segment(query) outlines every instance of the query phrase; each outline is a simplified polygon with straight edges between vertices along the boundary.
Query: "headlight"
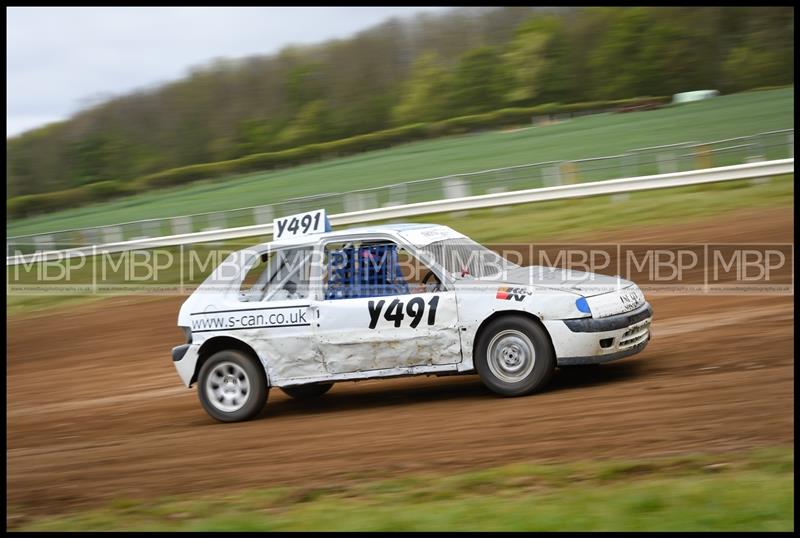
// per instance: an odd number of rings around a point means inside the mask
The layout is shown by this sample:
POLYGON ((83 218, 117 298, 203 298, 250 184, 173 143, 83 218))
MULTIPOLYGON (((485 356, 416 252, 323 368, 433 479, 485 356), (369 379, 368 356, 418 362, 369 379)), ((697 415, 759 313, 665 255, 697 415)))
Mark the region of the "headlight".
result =
POLYGON ((190 327, 181 326, 180 328, 181 328, 183 332, 186 339, 186 344, 191 344, 192 342, 192 332, 190 327))
POLYGON ((576 301, 576 308, 581 312, 591 314, 591 310, 585 297, 579 297, 576 301))

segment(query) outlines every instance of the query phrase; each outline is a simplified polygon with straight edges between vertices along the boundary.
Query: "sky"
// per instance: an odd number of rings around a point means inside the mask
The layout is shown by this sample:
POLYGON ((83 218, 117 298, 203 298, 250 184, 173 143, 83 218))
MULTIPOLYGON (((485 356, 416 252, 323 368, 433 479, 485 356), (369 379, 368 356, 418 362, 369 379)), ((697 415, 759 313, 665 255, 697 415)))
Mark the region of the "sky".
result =
POLYGON ((290 44, 310 44, 349 36, 393 17, 408 17, 421 12, 433 12, 448 9, 440 7, 319 7, 299 8, 277 7, 243 8, 7 8, 7 137, 55 121, 65 119, 78 110, 100 99, 178 79, 187 74, 190 68, 220 57, 234 58, 260 54, 271 54, 290 44))

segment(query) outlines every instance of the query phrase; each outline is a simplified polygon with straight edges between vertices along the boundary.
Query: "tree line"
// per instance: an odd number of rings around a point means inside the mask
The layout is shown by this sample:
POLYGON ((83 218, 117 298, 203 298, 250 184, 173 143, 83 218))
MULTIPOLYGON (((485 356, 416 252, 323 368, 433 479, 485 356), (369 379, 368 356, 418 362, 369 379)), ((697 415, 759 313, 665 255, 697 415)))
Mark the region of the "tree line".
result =
POLYGON ((793 82, 793 8, 687 7, 663 8, 540 8, 512 7, 491 10, 459 9, 401 20, 393 19, 349 38, 305 47, 287 47, 275 55, 217 60, 192 70, 183 80, 120 96, 82 110, 71 118, 7 139, 7 197, 76 188, 108 181, 125 182, 170 169, 285 150, 413 125, 487 113, 500 109, 534 107, 547 104, 620 100, 640 96, 655 96, 700 89, 717 89, 726 93, 793 82))

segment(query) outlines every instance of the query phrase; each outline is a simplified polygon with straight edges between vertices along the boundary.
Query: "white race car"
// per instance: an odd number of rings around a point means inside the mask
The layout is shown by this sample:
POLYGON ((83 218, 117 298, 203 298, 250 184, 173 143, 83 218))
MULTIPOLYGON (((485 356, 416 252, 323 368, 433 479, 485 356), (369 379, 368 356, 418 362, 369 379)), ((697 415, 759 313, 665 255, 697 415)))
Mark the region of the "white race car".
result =
POLYGON ((255 417, 265 405, 269 389, 276 386, 294 398, 318 398, 336 382, 424 374, 444 375, 477 373, 486 387, 503 396, 522 396, 545 388, 557 366, 603 363, 642 352, 649 340, 652 309, 635 283, 620 278, 539 266, 520 267, 448 227, 428 224, 394 224, 326 232, 324 210, 275 220, 275 240, 231 254, 183 303, 177 320, 188 341, 172 350, 174 364, 185 387, 197 383, 200 402, 210 416, 222 422, 242 421, 255 417))

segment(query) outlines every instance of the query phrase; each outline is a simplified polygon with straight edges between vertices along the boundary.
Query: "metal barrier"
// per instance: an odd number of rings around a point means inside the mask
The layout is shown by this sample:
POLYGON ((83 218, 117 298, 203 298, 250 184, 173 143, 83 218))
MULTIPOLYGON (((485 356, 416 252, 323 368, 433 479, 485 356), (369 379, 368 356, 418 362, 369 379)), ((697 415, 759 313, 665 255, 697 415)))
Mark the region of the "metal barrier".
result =
MULTIPOLYGON (((368 209, 332 215, 330 219, 332 225, 346 225, 437 213, 503 206, 524 203, 623 193, 661 188, 789 174, 794 172, 793 158, 789 158, 705 169, 593 182, 579 182, 574 184, 494 193, 368 209)), ((16 251, 13 256, 7 256, 7 265, 28 264, 54 259, 58 260, 75 256, 86 256, 186 244, 214 242, 246 237, 265 237, 272 233, 272 222, 256 225, 173 235, 149 239, 140 239, 57 251, 37 252, 31 255, 16 251)))

